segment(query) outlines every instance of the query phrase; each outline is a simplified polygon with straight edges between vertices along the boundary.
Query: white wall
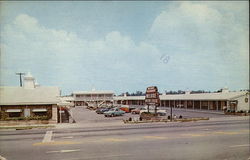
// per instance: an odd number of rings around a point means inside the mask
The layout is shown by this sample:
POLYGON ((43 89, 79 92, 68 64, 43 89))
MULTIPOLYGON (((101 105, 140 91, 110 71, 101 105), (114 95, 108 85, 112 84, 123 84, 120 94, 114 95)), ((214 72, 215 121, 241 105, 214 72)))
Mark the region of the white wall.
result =
POLYGON ((245 95, 244 95, 235 99, 236 100, 238 100, 237 111, 244 110, 245 111, 246 110, 250 110, 249 108, 249 94, 245 95), (248 99, 248 102, 245 101, 245 97, 246 98, 248 99))

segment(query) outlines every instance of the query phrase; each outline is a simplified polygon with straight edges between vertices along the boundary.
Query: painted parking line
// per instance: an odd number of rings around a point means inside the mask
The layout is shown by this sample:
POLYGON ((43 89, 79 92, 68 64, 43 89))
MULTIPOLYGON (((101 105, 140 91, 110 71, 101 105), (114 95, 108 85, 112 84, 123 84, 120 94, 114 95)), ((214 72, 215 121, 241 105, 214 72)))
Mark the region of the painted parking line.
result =
POLYGON ((143 138, 150 139, 167 139, 167 137, 157 136, 143 136, 143 138))
POLYGON ((243 144, 241 145, 236 145, 228 146, 232 148, 241 147, 249 147, 250 145, 248 144, 243 144))
POLYGON ((72 139, 74 137, 70 136, 67 136, 69 137, 63 137, 61 138, 68 139, 72 139))
POLYGON ((77 160, 92 159, 99 159, 108 158, 112 159, 118 157, 116 158, 121 157, 123 157, 134 156, 130 154, 118 154, 116 155, 108 155, 94 156, 87 156, 79 158, 63 159, 64 160, 77 160))
POLYGON ((238 132, 226 132, 222 131, 218 131, 216 132, 212 132, 216 134, 230 135, 236 135, 240 133, 238 132))
POLYGON ((81 142, 71 141, 52 141, 50 142, 44 142, 34 143, 33 146, 37 146, 52 145, 68 145, 77 144, 81 144, 81 142))
POLYGON ((123 142, 127 141, 127 139, 117 138, 104 138, 106 139, 102 139, 102 141, 115 142, 123 142))
POLYGON ((44 143, 51 142, 52 141, 52 137, 53 133, 52 131, 47 131, 42 142, 44 143))
POLYGON ((207 136, 204 134, 182 134, 182 136, 187 136, 196 137, 207 136))
POLYGON ((3 157, 0 155, 0 160, 7 160, 7 159, 3 157))
POLYGON ((80 151, 80 149, 76 149, 72 150, 73 149, 69 150, 65 150, 53 151, 49 151, 45 153, 63 153, 76 152, 80 151))

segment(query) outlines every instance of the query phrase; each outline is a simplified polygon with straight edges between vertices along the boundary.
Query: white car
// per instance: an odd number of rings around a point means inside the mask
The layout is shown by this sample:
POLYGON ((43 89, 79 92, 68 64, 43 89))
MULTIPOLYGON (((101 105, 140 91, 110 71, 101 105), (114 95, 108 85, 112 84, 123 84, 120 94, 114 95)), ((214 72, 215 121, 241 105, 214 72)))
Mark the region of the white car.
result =
MULTIPOLYGON (((157 114, 161 116, 165 116, 167 113, 167 111, 162 109, 157 109, 157 114)), ((141 108, 140 113, 140 114, 146 112, 148 112, 148 111, 147 107, 143 107, 145 108, 141 108)), ((151 113, 155 113, 155 109, 153 107, 149 107, 149 111, 151 113)))

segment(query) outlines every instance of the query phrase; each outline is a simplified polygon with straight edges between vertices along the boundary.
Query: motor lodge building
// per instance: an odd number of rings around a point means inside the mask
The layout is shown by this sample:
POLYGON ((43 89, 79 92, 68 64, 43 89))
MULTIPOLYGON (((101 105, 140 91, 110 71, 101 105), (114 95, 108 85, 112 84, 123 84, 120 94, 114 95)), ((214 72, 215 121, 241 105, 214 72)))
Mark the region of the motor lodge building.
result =
MULTIPOLYGON (((243 110, 244 111, 249 110, 249 92, 245 91, 241 91, 231 92, 226 88, 225 88, 221 90, 223 91, 222 92, 214 93, 207 93, 191 94, 189 91, 184 94, 183 94, 160 95, 160 106, 163 107, 167 107, 180 108, 198 110, 206 110, 219 111, 228 110, 239 111, 243 110)), ((140 106, 145 105, 145 96, 128 96, 124 95, 126 96, 118 96, 114 97, 114 100, 116 104, 128 105, 133 106, 140 106)))
POLYGON ((113 104, 114 91, 97 91, 93 90, 91 91, 83 91, 73 92, 73 97, 75 106, 87 106, 100 107, 109 105, 113 104))
POLYGON ((0 86, 0 119, 4 121, 7 120, 15 120, 28 118, 31 120, 39 120, 39 117, 43 117, 44 119, 48 120, 48 123, 57 123, 57 105, 60 101, 60 91, 58 87, 43 87, 35 84, 35 80, 30 73, 24 77, 24 83, 23 87, 12 87, 0 86))

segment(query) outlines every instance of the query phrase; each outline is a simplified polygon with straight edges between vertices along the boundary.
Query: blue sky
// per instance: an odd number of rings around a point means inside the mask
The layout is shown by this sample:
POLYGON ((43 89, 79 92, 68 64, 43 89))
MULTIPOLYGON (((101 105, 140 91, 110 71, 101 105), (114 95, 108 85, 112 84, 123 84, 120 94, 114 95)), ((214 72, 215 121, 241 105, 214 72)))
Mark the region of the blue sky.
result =
POLYGON ((108 2, 103 1, 97 2, 84 1, 40 2, 0 2, 1 36, 1 73, 1 85, 15 86, 19 85, 18 77, 14 73, 19 72, 31 72, 41 86, 59 86, 64 94, 69 94, 73 91, 97 89, 95 90, 112 90, 118 94, 125 92, 145 91, 146 87, 156 84, 161 92, 165 90, 209 90, 214 91, 226 86, 231 90, 249 89, 249 14, 248 1, 234 2, 196 2, 188 1, 180 2, 166 1, 152 2, 148 1, 108 2))

